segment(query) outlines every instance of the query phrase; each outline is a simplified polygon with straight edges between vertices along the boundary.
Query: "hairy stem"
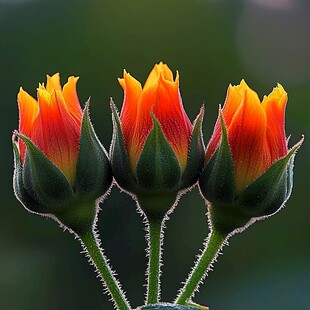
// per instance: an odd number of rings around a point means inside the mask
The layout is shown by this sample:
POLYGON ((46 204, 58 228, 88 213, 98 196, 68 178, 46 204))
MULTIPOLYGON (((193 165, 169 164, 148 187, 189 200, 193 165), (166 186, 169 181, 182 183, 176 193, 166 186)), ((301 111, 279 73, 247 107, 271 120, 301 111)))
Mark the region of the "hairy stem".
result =
POLYGON ((154 304, 159 301, 160 291, 160 278, 161 256, 162 224, 162 220, 149 220, 149 237, 148 244, 149 242, 148 248, 149 254, 148 277, 148 284, 146 302, 148 304, 154 304))
POLYGON ((91 261, 100 275, 103 281, 104 285, 108 290, 113 300, 116 309, 121 310, 131 310, 130 306, 121 288, 119 283, 116 279, 111 268, 110 267, 105 256, 99 246, 99 241, 96 237, 92 228, 87 231, 79 236, 82 242, 83 247, 89 256, 91 261))
POLYGON ((199 257, 195 265, 187 279, 177 298, 175 302, 176 304, 185 305, 189 302, 194 295, 195 291, 198 290, 200 284, 204 279, 211 264, 215 260, 225 241, 227 236, 220 233, 213 229, 210 233, 206 243, 206 246, 202 253, 199 257))

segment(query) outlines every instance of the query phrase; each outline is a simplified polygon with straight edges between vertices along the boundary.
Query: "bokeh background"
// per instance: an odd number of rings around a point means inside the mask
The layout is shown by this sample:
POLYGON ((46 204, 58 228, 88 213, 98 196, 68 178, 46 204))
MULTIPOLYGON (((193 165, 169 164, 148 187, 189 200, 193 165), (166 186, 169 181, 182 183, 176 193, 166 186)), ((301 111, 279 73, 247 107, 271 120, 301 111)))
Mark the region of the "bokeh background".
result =
MULTIPOLYGON (((283 84, 289 95, 286 117, 286 128, 292 146, 304 133, 307 139, 296 157, 294 189, 286 208, 272 218, 254 225, 244 233, 233 238, 195 298, 197 302, 210 306, 211 310, 235 310, 310 309, 310 214, 309 210, 310 108, 310 6, 309 0, 251 0, 245 1, 213 0, 130 0, 87 0, 0 0, 0 130, 1 134, 0 179, 0 310, 77 309, 112 309, 107 296, 102 294, 101 285, 81 252, 79 243, 50 220, 27 213, 15 199, 12 190, 13 157, 11 147, 11 132, 18 127, 18 113, 16 95, 20 86, 34 96, 39 82, 44 82, 46 74, 61 73, 63 84, 70 75, 80 76, 78 91, 82 104, 91 96, 91 116, 98 135, 105 147, 109 148, 112 129, 109 101, 111 95, 120 109, 123 96, 122 90, 117 81, 124 68, 143 83, 153 65, 161 60, 167 63, 173 71, 179 70, 183 102, 190 118, 194 119, 201 105, 205 102, 206 112, 204 127, 205 142, 210 137, 217 113, 218 105, 223 103, 228 83, 237 84, 243 78, 262 96, 269 93, 278 81, 283 84)), ((111 194, 102 206, 99 218, 99 228, 105 250, 118 274, 132 306, 136 307, 144 302, 146 264, 144 230, 140 216, 135 211, 135 203, 126 195, 114 187, 111 194)), ((164 261, 162 281, 162 300, 171 301, 188 273, 208 231, 205 214, 206 208, 196 189, 183 197, 167 225, 164 246, 164 261)))

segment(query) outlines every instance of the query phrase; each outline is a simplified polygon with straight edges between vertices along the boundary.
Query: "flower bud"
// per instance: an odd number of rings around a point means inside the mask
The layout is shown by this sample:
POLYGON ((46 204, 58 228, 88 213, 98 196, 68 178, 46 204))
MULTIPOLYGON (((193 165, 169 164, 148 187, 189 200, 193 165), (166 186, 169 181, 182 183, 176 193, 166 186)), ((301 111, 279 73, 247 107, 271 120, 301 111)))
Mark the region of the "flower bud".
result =
POLYGON ((209 201, 209 214, 213 226, 219 231, 230 233, 237 229, 240 231, 258 219, 271 215, 280 209, 288 199, 291 193, 293 182, 293 166, 294 156, 297 150, 301 146, 303 139, 291 149, 288 150, 284 127, 284 112, 287 99, 287 94, 279 83, 269 96, 265 96, 261 104, 256 93, 248 87, 244 80, 238 86, 229 86, 225 104, 219 115, 212 137, 207 147, 206 156, 206 165, 201 175, 199 184, 202 195, 209 201))
POLYGON ((20 120, 19 131, 13 134, 13 145, 15 161, 15 169, 13 183, 16 197, 24 206, 29 211, 43 215, 53 217, 72 230, 77 232, 92 224, 96 214, 96 201, 107 192, 110 187, 112 179, 111 169, 107 154, 96 136, 89 117, 89 104, 87 103, 83 112, 80 107, 76 92, 76 84, 77 78, 70 77, 62 91, 59 81, 59 75, 55 73, 54 77, 49 77, 46 88, 41 84, 38 90, 38 102, 21 89, 18 95, 19 113, 20 120))
POLYGON ((116 181, 121 188, 135 195, 141 196, 159 194, 176 196, 179 191, 187 188, 196 183, 204 161, 204 147, 201 130, 203 114, 203 108, 192 126, 183 108, 179 90, 179 74, 174 80, 172 72, 167 65, 161 63, 154 66, 142 90, 141 84, 125 71, 123 79, 118 79, 125 93, 123 107, 119 116, 113 103, 111 104, 114 128, 113 138, 110 152, 113 174, 116 181))

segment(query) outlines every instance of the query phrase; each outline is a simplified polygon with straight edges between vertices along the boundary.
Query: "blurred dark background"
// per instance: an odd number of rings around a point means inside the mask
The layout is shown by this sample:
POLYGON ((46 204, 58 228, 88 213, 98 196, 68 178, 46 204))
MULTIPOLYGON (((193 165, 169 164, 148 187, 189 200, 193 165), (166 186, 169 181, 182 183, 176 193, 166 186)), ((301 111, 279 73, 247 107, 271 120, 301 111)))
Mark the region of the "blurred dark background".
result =
MULTIPOLYGON (((212 0, 133 0, 129 1, 69 0, 0 0, 0 110, 1 164, 0 249, 0 310, 77 309, 112 309, 107 296, 102 294, 101 285, 83 255, 79 244, 70 234, 62 232, 53 221, 27 213, 14 197, 12 189, 13 158, 11 144, 11 132, 18 127, 18 113, 16 95, 20 86, 34 96, 39 82, 45 82, 46 74, 61 73, 63 84, 70 75, 80 76, 78 87, 79 98, 82 103, 91 95, 91 116, 98 135, 105 147, 109 148, 112 129, 109 104, 111 95, 120 109, 123 96, 122 90, 117 81, 124 68, 143 83, 155 63, 163 60, 174 72, 179 69, 182 98, 189 116, 193 121, 202 103, 206 105, 204 128, 205 142, 210 137, 217 113, 218 105, 223 103, 228 83, 237 84, 243 78, 262 96, 269 93, 278 81, 282 83, 289 95, 286 117, 287 135, 291 135, 290 144, 297 142, 304 133, 306 139, 296 158, 293 194, 285 209, 270 219, 257 223, 242 234, 234 237, 196 296, 195 301, 210 306, 211 310, 310 309, 310 248, 309 244, 310 222, 309 201, 310 115, 310 5, 308 0, 250 0, 246 1, 212 0)), ((146 257, 143 225, 140 217, 135 211, 135 203, 126 195, 114 187, 111 194, 101 207, 99 228, 105 250, 119 276, 132 306, 136 307, 144 302, 146 257)), ((188 273, 208 231, 203 202, 195 189, 183 197, 167 225, 164 246, 164 261, 162 281, 162 300, 171 301, 188 273)))

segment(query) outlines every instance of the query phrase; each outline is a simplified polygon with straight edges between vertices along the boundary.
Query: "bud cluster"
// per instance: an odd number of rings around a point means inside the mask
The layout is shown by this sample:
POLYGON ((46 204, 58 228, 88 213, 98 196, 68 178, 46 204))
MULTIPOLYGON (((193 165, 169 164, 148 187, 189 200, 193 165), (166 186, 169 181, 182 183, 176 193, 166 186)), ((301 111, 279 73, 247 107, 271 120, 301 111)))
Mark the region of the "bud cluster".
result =
MULTIPOLYGON (((48 77, 46 86, 39 84, 37 101, 21 88, 18 97, 20 123, 19 128, 13 135, 15 166, 13 184, 16 197, 28 211, 53 218, 80 238, 84 246, 94 252, 93 264, 97 264, 99 252, 91 242, 96 241, 92 234, 97 218, 98 204, 110 189, 113 178, 119 188, 130 194, 136 200, 149 222, 150 238, 149 243, 150 262, 148 267, 149 281, 147 304, 157 304, 159 297, 159 279, 161 260, 162 228, 164 218, 176 203, 180 194, 197 184, 207 206, 211 232, 217 246, 210 245, 214 252, 212 257, 207 252, 201 256, 201 260, 215 258, 226 237, 242 231, 257 220, 265 218, 279 211, 289 198, 293 185, 293 167, 294 157, 303 140, 289 150, 285 132, 284 119, 287 94, 280 84, 261 102, 256 93, 242 80, 238 86, 229 86, 224 106, 220 110, 213 134, 205 149, 202 130, 204 106, 192 124, 184 109, 179 88, 179 73, 174 77, 167 65, 160 63, 155 65, 144 86, 125 71, 119 82, 124 91, 124 101, 120 114, 111 100, 113 135, 109 155, 98 140, 90 120, 88 101, 82 112, 76 91, 77 77, 70 77, 62 89, 59 73, 48 77)), ((179 299, 180 304, 193 305, 200 309, 208 309, 191 302, 190 297, 205 274, 207 266, 200 272, 198 263, 179 299)), ((108 289, 120 309, 129 309, 128 304, 113 276, 108 281, 108 289)), ((106 275, 110 272, 104 267, 104 259, 96 267, 106 275)), ((160 309, 173 306, 166 304, 159 306, 148 306, 142 309, 160 309)))

